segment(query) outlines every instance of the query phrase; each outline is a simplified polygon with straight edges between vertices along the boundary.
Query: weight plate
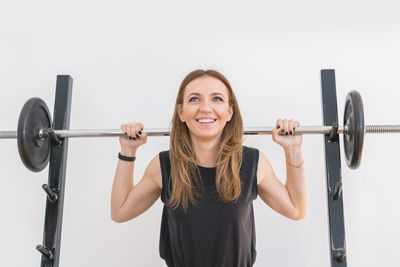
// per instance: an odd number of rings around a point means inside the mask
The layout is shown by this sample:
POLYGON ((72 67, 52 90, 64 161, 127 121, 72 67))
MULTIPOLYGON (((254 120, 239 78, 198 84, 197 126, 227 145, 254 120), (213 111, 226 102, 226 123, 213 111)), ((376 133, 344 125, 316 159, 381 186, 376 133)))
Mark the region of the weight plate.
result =
POLYGON ((346 162, 349 168, 354 169, 358 168, 361 162, 362 151, 363 147, 364 135, 364 115, 363 104, 361 96, 359 92, 355 91, 352 91, 347 95, 345 103, 344 120, 344 125, 348 127, 348 132, 343 135, 345 154, 346 158, 346 162))
POLYGON ((17 139, 18 149, 21 159, 26 167, 32 171, 38 172, 44 169, 48 164, 50 156, 50 142, 48 138, 40 139, 38 138, 39 130, 51 127, 51 115, 45 102, 39 98, 30 98, 24 105, 19 116, 17 132, 17 139))

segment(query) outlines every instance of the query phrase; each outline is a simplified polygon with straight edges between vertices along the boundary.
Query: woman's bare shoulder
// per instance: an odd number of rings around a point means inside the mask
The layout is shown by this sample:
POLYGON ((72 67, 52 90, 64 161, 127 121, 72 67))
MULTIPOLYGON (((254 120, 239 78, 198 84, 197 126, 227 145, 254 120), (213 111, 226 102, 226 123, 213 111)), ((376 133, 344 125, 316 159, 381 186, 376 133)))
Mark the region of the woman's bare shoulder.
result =
POLYGON ((148 165, 144 176, 145 176, 157 184, 157 185, 161 190, 162 186, 162 176, 160 164, 159 154, 155 155, 148 165))

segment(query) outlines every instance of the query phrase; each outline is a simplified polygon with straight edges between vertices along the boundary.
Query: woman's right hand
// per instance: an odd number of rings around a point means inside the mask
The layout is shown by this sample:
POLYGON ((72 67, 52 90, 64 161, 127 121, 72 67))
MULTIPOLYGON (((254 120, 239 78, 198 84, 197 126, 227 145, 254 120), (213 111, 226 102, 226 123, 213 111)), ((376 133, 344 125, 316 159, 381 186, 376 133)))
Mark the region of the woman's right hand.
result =
POLYGON ((120 141, 121 149, 124 150, 136 151, 137 148, 147 142, 147 136, 145 132, 142 131, 144 127, 142 123, 138 123, 134 122, 136 123, 130 123, 122 124, 121 127, 122 132, 123 130, 124 136, 120 136, 119 141, 120 141))

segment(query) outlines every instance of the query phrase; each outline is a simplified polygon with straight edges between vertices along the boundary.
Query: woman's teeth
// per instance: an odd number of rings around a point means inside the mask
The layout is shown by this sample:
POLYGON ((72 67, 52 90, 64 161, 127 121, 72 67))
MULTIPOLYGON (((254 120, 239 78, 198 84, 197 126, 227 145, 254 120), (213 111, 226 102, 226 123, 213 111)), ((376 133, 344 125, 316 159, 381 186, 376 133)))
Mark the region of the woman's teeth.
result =
POLYGON ((202 120, 197 120, 198 122, 203 123, 211 123, 215 121, 216 120, 204 119, 200 119, 202 120))

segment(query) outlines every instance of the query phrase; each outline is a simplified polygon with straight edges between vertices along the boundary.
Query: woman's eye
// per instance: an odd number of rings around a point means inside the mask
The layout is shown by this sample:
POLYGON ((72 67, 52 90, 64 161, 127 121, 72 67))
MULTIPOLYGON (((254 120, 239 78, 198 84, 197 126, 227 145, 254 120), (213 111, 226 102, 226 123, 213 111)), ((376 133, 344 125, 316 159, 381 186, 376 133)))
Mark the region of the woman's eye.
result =
MULTIPOLYGON (((189 102, 197 102, 201 100, 197 97, 193 97, 189 99, 189 102)), ((222 101, 224 100, 220 97, 215 97, 214 96, 213 101, 222 101)))

